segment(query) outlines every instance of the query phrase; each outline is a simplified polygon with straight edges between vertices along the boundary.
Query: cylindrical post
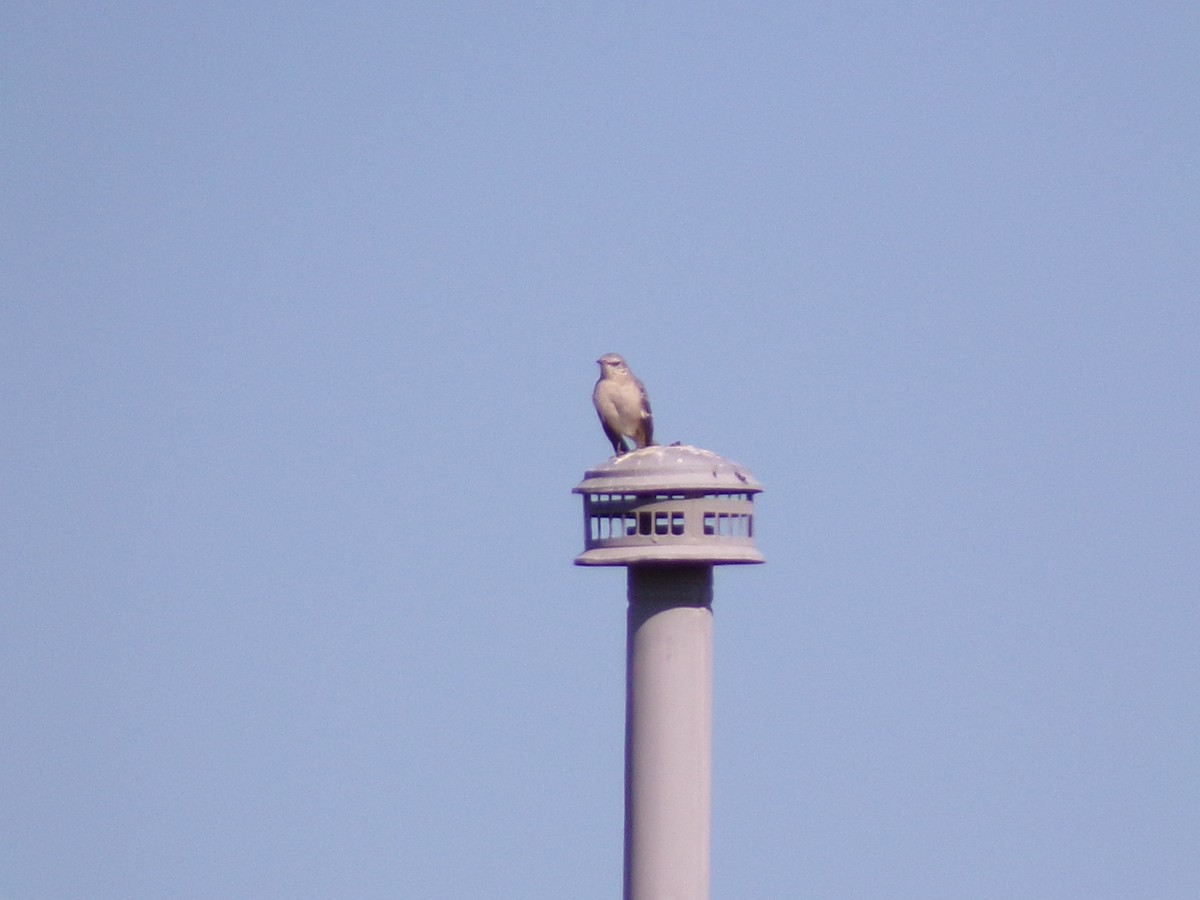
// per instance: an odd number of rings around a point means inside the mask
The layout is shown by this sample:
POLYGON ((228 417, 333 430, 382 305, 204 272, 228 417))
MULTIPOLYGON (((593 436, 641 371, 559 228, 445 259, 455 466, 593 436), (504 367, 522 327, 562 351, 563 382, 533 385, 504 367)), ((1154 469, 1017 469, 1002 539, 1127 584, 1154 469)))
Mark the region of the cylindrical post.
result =
POLYGON ((712 653, 712 565, 644 566, 628 567, 628 600, 625 807, 625 900, 706 900, 709 896, 709 869, 711 800, 712 653))

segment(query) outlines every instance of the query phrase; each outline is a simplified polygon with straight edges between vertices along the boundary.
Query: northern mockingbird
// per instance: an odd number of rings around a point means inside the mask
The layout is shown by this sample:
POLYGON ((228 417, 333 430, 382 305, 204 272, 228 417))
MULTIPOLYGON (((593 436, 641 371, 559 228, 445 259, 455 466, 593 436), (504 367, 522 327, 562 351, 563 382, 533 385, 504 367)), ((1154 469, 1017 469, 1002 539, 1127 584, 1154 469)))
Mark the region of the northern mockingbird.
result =
POLYGON ((610 352, 598 359, 601 374, 593 390, 593 403, 606 435, 612 444, 616 456, 629 450, 653 445, 653 418, 648 397, 641 381, 634 376, 621 356, 610 352), (628 449, 625 443, 627 437, 634 446, 628 449))

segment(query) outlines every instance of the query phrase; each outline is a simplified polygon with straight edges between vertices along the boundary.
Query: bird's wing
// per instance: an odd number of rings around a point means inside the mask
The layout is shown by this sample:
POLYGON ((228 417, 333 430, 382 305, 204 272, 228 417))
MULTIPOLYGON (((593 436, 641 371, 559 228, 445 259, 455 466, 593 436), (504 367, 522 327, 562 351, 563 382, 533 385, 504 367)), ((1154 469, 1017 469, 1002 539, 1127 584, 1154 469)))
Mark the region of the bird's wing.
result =
POLYGON ((639 390, 641 399, 643 430, 644 441, 643 446, 650 446, 653 442, 653 416, 649 398, 643 383, 635 377, 635 382, 639 390))

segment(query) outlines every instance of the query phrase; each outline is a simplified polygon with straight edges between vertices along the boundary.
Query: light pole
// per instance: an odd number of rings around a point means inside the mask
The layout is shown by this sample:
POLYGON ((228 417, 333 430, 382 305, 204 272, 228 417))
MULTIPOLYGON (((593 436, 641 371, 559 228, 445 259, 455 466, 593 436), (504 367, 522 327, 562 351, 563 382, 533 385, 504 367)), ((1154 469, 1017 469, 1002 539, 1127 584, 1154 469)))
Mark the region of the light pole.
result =
POLYGON ((753 543, 753 497, 763 489, 745 469, 713 453, 688 446, 647 447, 615 458, 589 471, 574 491, 584 497, 585 551, 574 560, 578 565, 627 566, 627 630, 624 889, 625 900, 706 900, 709 895, 709 856, 711 821, 712 644, 713 565, 763 563, 753 543))

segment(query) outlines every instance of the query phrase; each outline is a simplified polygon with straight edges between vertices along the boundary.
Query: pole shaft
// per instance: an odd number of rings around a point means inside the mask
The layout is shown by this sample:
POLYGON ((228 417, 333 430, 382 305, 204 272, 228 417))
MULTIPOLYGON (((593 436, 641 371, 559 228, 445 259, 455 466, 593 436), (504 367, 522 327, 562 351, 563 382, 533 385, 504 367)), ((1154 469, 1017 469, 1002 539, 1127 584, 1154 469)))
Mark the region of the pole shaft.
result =
POLYGON ((631 566, 628 570, 628 598, 625 804, 625 900, 706 900, 709 896, 709 862, 711 805, 712 656, 712 565, 680 566, 631 566))

